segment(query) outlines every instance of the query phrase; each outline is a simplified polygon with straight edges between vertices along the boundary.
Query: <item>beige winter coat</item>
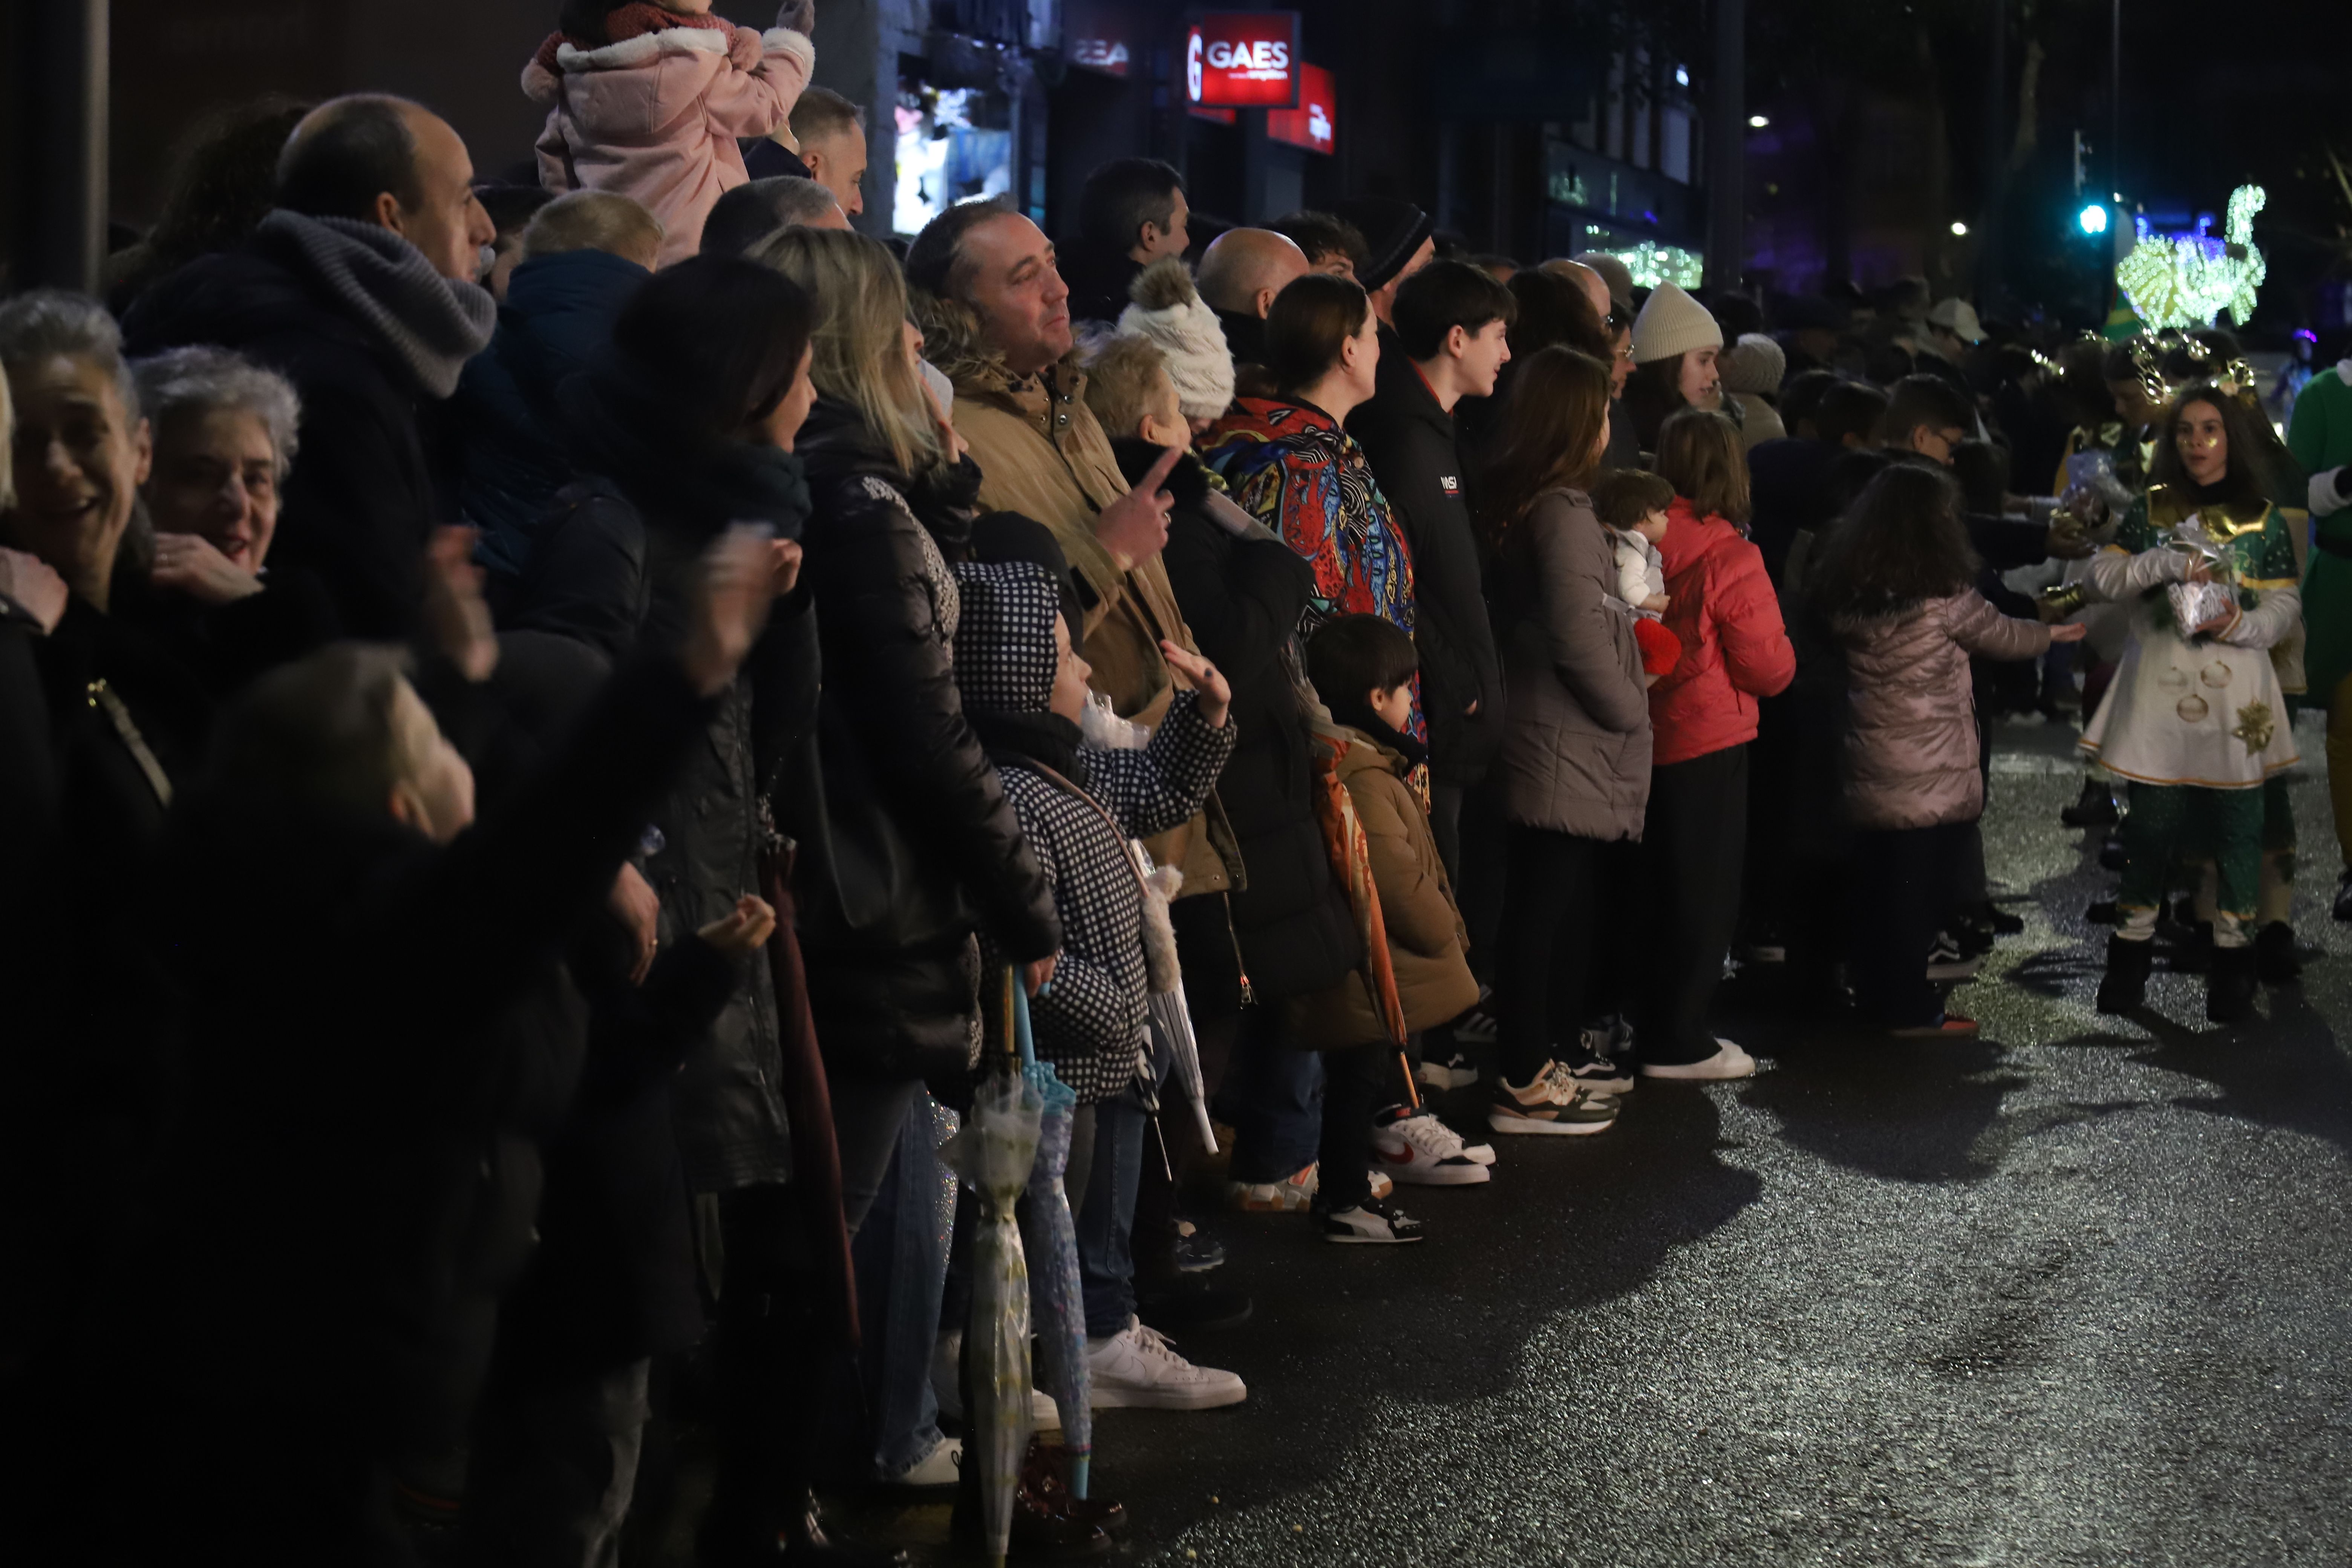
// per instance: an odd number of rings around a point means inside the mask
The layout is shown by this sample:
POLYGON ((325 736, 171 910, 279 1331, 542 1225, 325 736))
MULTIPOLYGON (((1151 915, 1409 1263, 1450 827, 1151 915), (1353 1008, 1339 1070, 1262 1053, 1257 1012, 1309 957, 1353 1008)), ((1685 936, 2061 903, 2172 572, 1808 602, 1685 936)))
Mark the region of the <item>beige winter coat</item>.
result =
POLYGON ((1652 740, 1650 714, 1632 616, 1608 603, 1617 585, 1611 542, 1583 491, 1562 489, 1544 494, 1504 536, 1496 587, 1504 601, 1505 730, 1496 766, 1506 816, 1512 822, 1604 840, 1638 839, 1642 834, 1651 772, 1652 740))
POLYGON ((2016 659, 2036 658, 2051 646, 2049 626, 2005 616, 1972 589, 1876 616, 1835 617, 1834 628, 1848 655, 1850 725, 1845 745, 1846 804, 1854 827, 1872 830, 1916 828, 1977 819, 1985 805, 1969 657, 2016 659))

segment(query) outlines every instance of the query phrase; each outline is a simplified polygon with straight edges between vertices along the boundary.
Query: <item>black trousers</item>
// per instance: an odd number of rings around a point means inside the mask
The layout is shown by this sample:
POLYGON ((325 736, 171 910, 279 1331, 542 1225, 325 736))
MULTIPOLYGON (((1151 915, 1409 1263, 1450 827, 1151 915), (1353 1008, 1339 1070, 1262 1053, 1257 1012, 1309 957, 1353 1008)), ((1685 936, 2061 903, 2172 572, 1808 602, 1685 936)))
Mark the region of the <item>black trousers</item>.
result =
POLYGON ((718 1447, 712 1499, 701 1528, 700 1562, 713 1565, 772 1558, 778 1531, 814 1479, 823 1405, 835 1391, 829 1357, 811 1354, 821 1340, 813 1256, 794 1192, 783 1184, 761 1184, 723 1193, 717 1197, 723 1268, 710 1346, 718 1447))
POLYGON ((1320 1203, 1330 1213, 1362 1205, 1368 1198, 1372 1117, 1375 1111, 1402 1097, 1402 1077, 1396 1049, 1388 1044, 1376 1044, 1322 1053, 1325 1079, 1318 1151, 1320 1203))
POLYGON ((1971 848, 1979 843, 1974 821, 1909 829, 1858 832, 1850 880, 1849 925, 1850 977, 1864 1013, 1882 1026, 1901 1027, 1934 1023, 1944 1011, 1937 993, 1925 977, 1927 953, 1941 922, 1948 911, 1971 848))
POLYGON ((1675 1065, 1704 1060, 1718 1049, 1706 1021, 1738 915, 1746 836, 1748 752, 1744 743, 1654 769, 1646 817, 1643 879, 1646 911, 1640 926, 1648 957, 1636 1016, 1636 1048, 1643 1061, 1675 1065))
POLYGON ((1507 832, 1507 865, 1496 970, 1500 1067, 1509 1082, 1525 1083, 1556 1055, 1556 1044, 1581 1027, 1588 1006, 1589 977, 1600 907, 1602 841, 1514 823, 1507 832))

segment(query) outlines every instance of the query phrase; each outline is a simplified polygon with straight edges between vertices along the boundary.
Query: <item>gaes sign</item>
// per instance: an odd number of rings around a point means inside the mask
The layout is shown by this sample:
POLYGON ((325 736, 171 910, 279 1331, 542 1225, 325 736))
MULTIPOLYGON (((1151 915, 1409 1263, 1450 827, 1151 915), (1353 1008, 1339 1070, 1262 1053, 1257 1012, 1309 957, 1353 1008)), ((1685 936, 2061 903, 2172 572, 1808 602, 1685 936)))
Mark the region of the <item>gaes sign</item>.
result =
POLYGON ((1186 81, 1188 99, 1194 106, 1290 110, 1299 107, 1300 17, 1296 11, 1205 14, 1187 28, 1186 81))

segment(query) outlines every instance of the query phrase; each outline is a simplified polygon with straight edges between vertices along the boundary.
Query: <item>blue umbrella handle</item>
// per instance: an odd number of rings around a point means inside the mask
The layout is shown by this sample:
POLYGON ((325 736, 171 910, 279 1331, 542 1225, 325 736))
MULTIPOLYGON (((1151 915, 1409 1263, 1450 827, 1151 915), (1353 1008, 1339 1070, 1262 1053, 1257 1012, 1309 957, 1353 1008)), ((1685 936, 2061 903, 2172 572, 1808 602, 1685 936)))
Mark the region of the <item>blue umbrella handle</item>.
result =
POLYGON ((1016 976, 1013 988, 1014 1032, 1020 1061, 1024 1068, 1036 1065, 1030 1011, 1025 990, 1016 976))

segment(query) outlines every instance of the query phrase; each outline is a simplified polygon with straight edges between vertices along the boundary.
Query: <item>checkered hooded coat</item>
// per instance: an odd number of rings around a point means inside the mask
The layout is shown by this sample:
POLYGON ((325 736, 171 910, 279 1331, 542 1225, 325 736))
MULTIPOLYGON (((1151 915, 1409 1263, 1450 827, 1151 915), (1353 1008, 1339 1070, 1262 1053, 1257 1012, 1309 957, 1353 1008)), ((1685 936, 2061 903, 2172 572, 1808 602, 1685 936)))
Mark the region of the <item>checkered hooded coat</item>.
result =
MULTIPOLYGON (((1149 837, 1187 821, 1202 807, 1234 743, 1232 725, 1211 728, 1200 719, 1194 693, 1179 693, 1148 745, 1139 752, 1077 746, 1073 774, 996 738, 1019 733, 1017 727, 990 725, 990 715, 1046 717, 1057 661, 1054 628, 1062 600, 1053 575, 1034 562, 956 566, 962 613, 954 636, 954 668, 965 710, 990 744, 1004 786, 1051 887, 1065 936, 1051 987, 1031 1004, 1036 1048, 1085 1105, 1110 1098, 1126 1087, 1148 1052, 1148 972, 1144 943, 1142 891, 1129 840, 1149 837)), ((984 955, 992 967, 1005 961, 992 950, 984 955)))

